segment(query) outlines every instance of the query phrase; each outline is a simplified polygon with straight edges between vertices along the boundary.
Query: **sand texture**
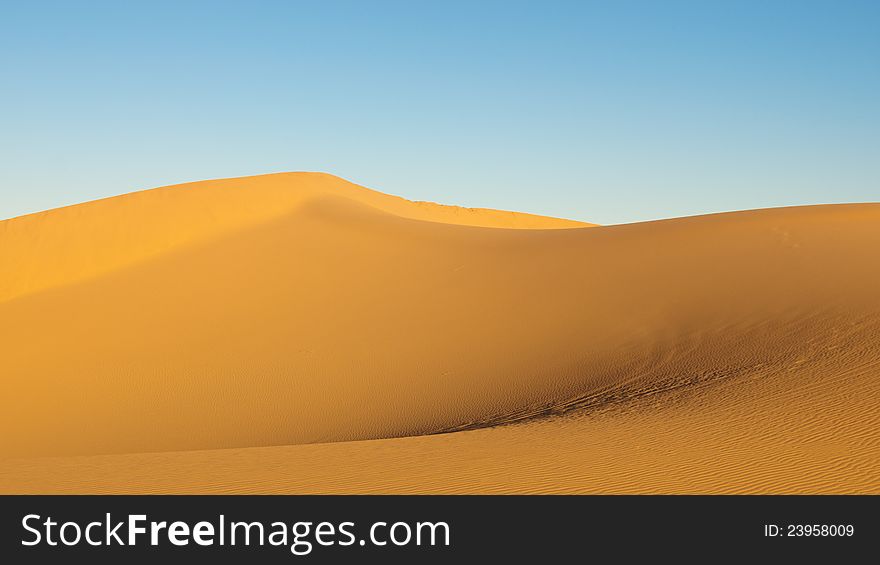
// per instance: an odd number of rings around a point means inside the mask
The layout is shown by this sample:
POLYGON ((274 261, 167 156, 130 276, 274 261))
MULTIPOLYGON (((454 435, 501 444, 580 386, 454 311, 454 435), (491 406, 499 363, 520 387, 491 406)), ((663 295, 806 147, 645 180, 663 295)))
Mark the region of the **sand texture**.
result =
POLYGON ((505 493, 628 493, 839 492, 880 493, 880 203, 767 209, 604 227, 518 213, 414 203, 318 173, 290 173, 195 183, 140 192, 0 222, 0 493, 68 492, 505 493))

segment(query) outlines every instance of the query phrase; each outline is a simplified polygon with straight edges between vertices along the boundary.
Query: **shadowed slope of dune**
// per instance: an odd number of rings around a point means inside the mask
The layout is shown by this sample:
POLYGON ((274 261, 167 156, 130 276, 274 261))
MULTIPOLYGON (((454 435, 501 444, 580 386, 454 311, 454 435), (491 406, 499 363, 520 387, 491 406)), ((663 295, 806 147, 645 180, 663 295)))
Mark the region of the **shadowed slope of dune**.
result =
POLYGON ((0 306, 0 370, 7 393, 0 401, 0 427, 19 431, 0 437, 0 457, 165 453, 0 461, 2 490, 119 490, 336 492, 480 491, 876 491, 880 373, 880 205, 839 205, 761 210, 587 229, 505 229, 575 227, 572 223, 533 216, 422 205, 368 191, 326 175, 274 175, 161 189, 18 219, 0 230, 0 268, 12 274, 0 306), (186 469, 205 465, 213 471, 186 479, 186 469), (139 480, 138 465, 150 470, 152 478, 139 480), (88 233, 66 242, 76 226, 88 233))
POLYGON ((689 387, 551 418, 529 420, 519 424, 447 434, 354 442, 259 448, 12 460, 0 464, 0 485, 13 492, 104 493, 558 493, 880 493, 880 413, 879 358, 865 337, 880 338, 878 325, 864 326, 843 324, 825 352, 818 348, 807 358, 789 360, 733 376, 710 387, 689 387), (846 349, 843 360, 837 357, 840 348, 846 349))

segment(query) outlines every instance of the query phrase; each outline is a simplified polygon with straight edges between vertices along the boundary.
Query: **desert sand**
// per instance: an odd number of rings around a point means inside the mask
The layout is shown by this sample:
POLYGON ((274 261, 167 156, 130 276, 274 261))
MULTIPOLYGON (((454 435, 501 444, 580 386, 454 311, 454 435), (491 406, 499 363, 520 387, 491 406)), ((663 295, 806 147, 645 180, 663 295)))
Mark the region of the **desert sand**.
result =
POLYGON ((765 209, 602 227, 534 215, 410 202, 319 173, 286 173, 166 187, 0 221, 0 493, 229 492, 298 493, 880 493, 880 203, 765 209))

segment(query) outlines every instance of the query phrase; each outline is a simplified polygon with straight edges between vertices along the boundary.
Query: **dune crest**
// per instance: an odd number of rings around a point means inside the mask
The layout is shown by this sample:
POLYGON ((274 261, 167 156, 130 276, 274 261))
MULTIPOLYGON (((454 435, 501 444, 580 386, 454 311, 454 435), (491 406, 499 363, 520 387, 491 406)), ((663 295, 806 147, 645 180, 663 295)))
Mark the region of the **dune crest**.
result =
POLYGON ((154 483, 137 482, 133 490, 333 492, 358 491, 631 492, 641 486, 664 492, 761 490, 802 475, 790 490, 877 489, 880 383, 880 204, 780 208, 582 229, 583 224, 520 214, 414 203, 368 190, 327 175, 297 174, 234 179, 164 188, 8 221, 0 229, 0 271, 12 274, 0 286, 0 374, 7 393, 0 397, 0 427, 21 431, 0 438, 0 488, 21 492, 47 490, 120 491, 139 465, 155 471, 154 483), (183 469, 210 463, 213 472, 171 486, 183 469), (232 484, 236 473, 251 474, 253 487, 232 484), (338 461, 356 461, 357 471, 340 470, 338 461), (835 482, 827 475, 847 472, 849 478, 835 482))
POLYGON ((328 196, 342 197, 403 217, 433 222, 518 229, 582 227, 589 225, 573 221, 497 210, 465 208, 410 201, 364 188, 329 174, 319 173, 282 173, 276 174, 187 183, 148 190, 0 221, 0 263, 4 268, 4 275, 0 281, 0 302, 24 295, 88 279, 191 245, 276 219, 313 200, 328 196))

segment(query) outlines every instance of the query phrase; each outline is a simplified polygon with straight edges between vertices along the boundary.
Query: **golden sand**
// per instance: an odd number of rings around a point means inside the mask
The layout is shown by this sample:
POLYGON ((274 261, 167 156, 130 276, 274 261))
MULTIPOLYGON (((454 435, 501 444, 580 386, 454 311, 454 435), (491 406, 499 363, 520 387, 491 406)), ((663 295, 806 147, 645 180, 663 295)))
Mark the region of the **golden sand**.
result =
POLYGON ((151 190, 0 222, 0 456, 1 492, 880 492, 880 204, 779 208, 604 227, 523 214, 408 202, 324 174, 293 173, 197 183, 151 190))

